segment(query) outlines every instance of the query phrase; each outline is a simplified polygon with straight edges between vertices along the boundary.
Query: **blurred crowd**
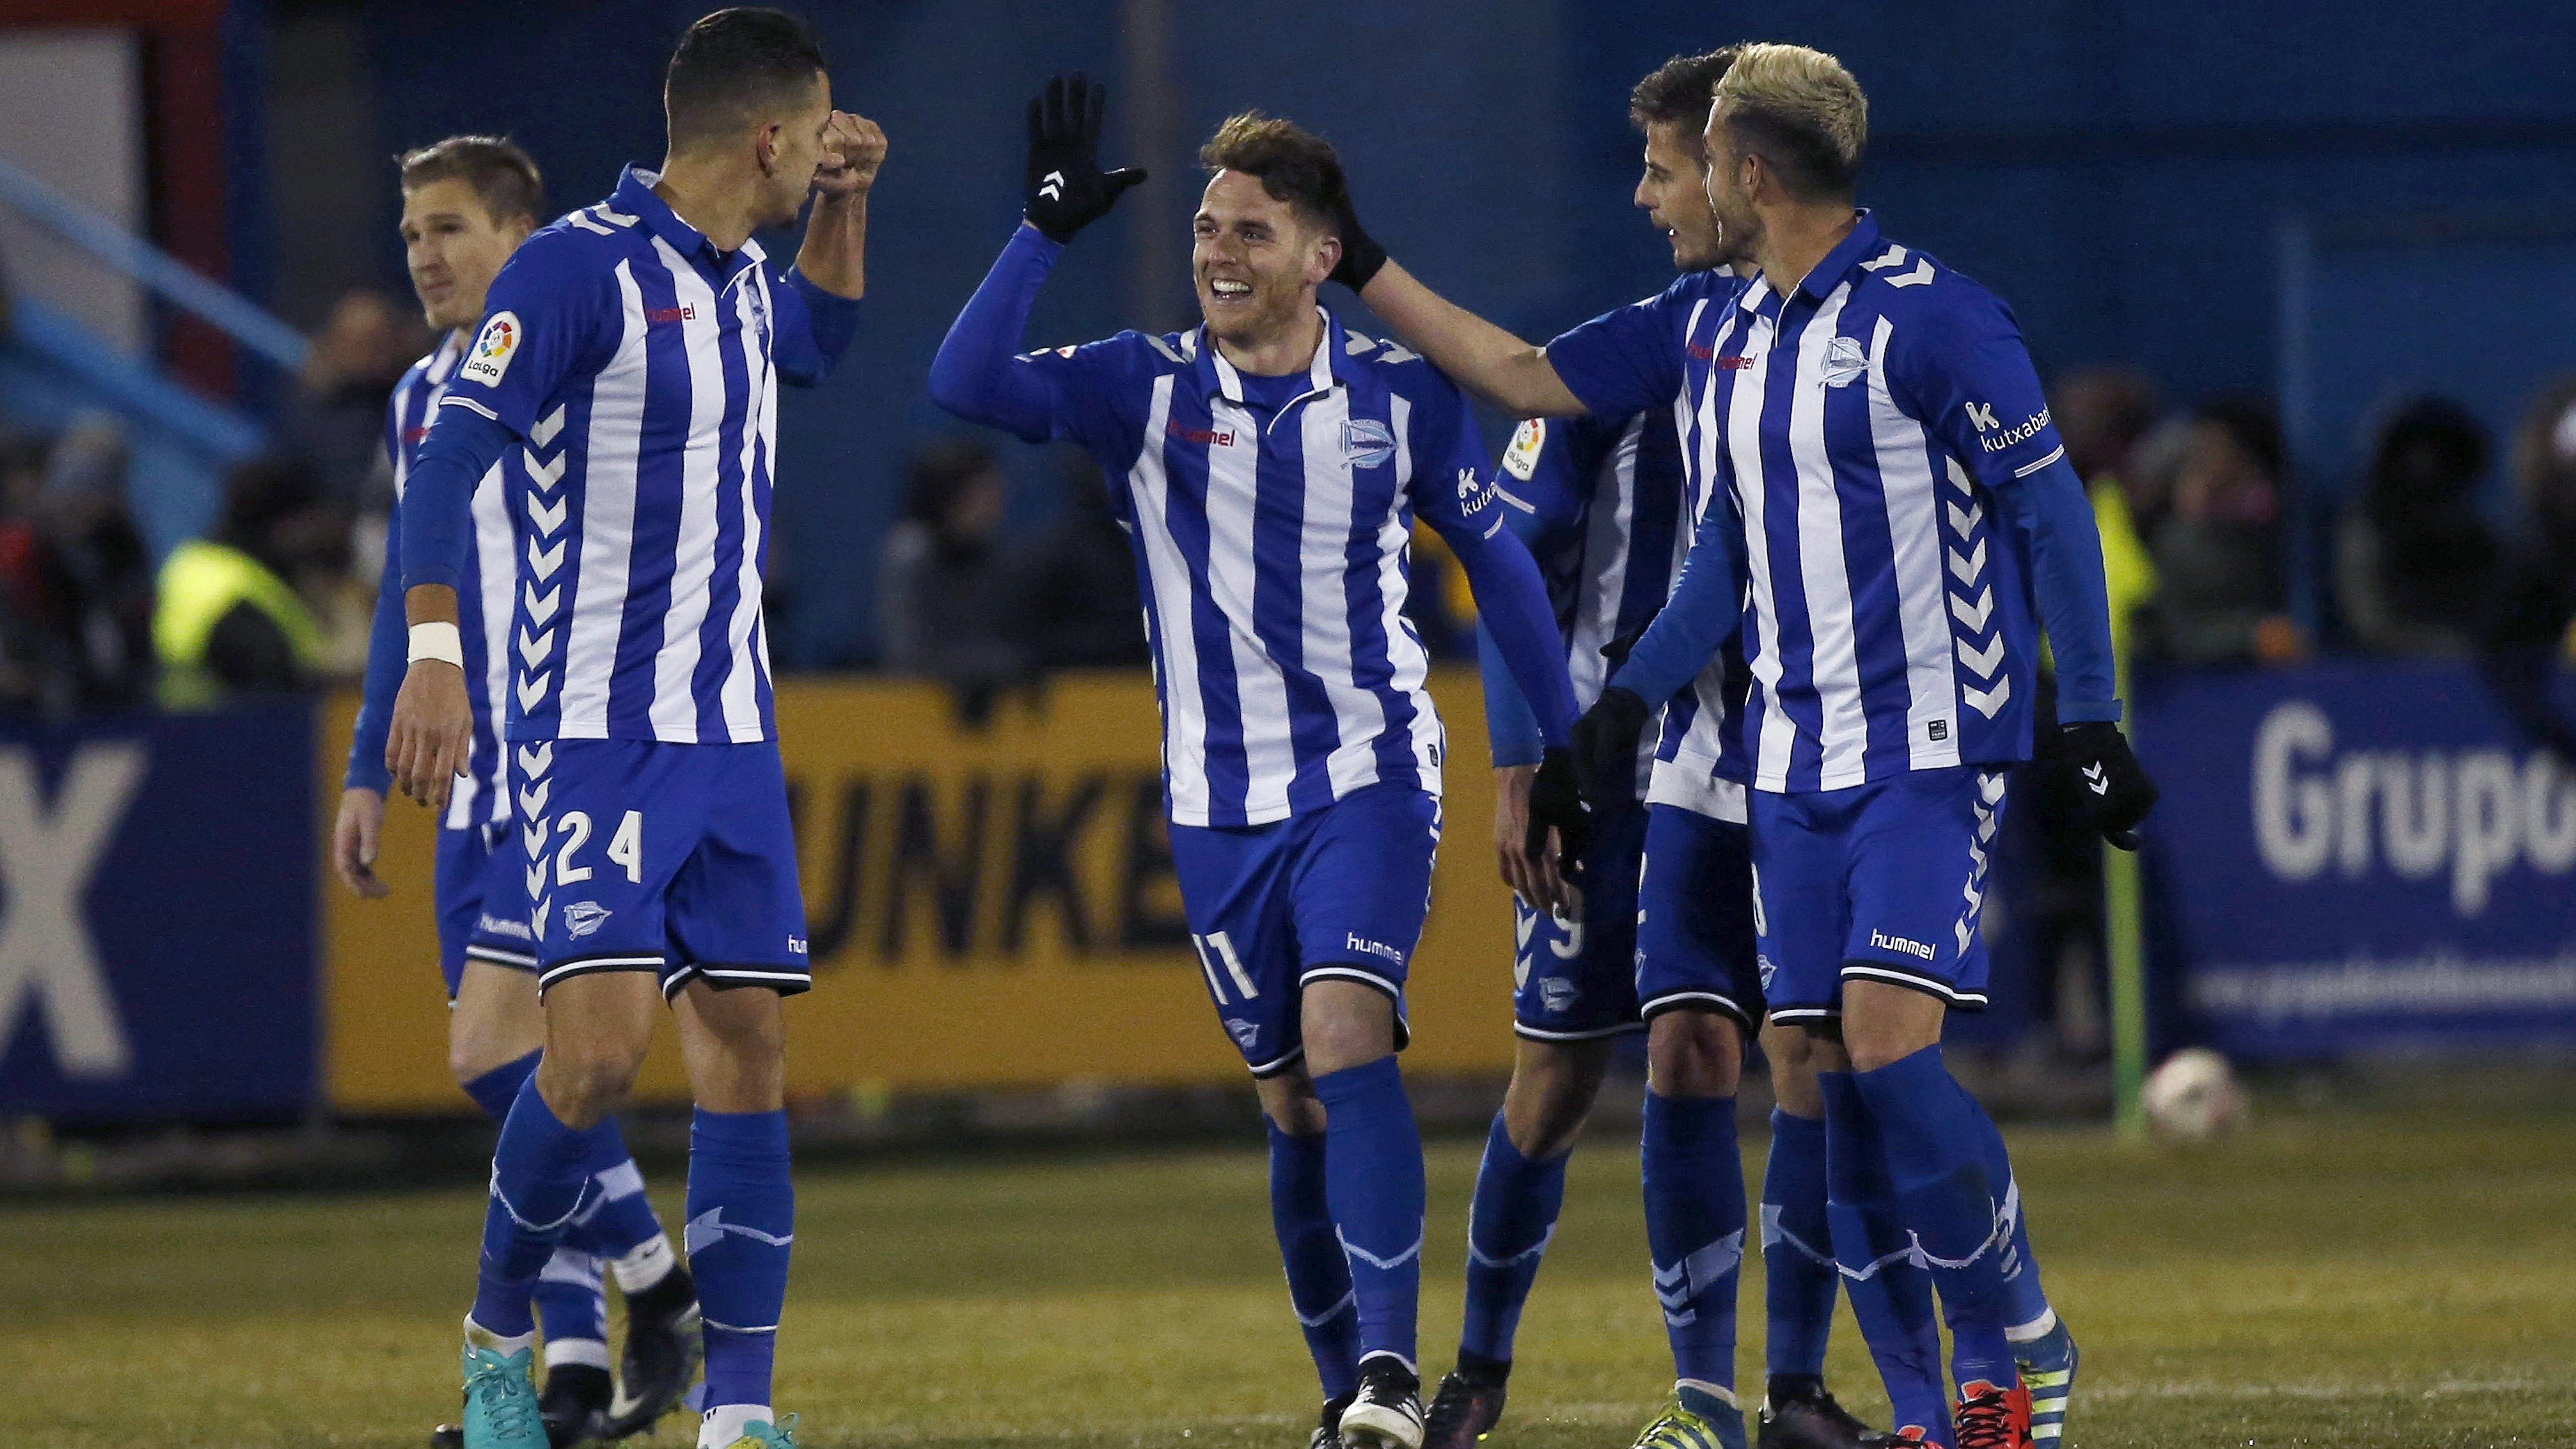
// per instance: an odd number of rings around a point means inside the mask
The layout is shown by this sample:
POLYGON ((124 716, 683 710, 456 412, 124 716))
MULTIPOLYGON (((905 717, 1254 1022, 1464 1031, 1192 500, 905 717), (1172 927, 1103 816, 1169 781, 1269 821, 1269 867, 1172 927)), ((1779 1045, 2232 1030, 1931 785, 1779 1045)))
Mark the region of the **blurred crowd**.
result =
MULTIPOLYGON (((2373 422, 2360 476, 2328 481, 2337 506, 2297 539, 2281 430, 2268 400, 2234 395, 2170 410, 2146 375, 2110 366, 2068 372, 2050 389, 2054 417, 2097 508, 2121 656, 2151 666, 2280 665, 2328 652, 2477 660, 2534 729, 2570 747, 2567 725, 2547 718, 2532 681, 2576 649, 2576 377, 2545 387, 2509 439, 2495 440, 2465 405, 2433 395, 2394 400, 2373 422), (2318 605, 2293 613, 2292 568, 2314 559, 2318 605)), ((127 444, 110 415, 84 417, 54 436, 0 433, 0 709, 41 713, 198 705, 229 694, 303 690, 355 677, 362 669, 393 487, 382 422, 389 389, 431 342, 411 308, 362 290, 332 308, 262 454, 231 469, 209 530, 155 565, 127 504, 127 444)), ((982 718, 997 697, 1065 668, 1141 667, 1147 660, 1134 567, 1098 468, 1069 452, 1056 457, 1053 506, 1013 508, 1005 463, 978 441, 939 441, 908 460, 899 516, 878 544, 873 662, 884 671, 950 684, 966 719, 982 718), (1014 511, 1043 521, 1012 530, 1014 511)), ((1435 537, 1418 538, 1412 618, 1435 658, 1473 657, 1473 603, 1435 537)), ((798 610, 801 592, 773 549, 772 608, 782 620, 798 610)), ((802 660, 788 647, 780 665, 864 662, 856 647, 802 660)))

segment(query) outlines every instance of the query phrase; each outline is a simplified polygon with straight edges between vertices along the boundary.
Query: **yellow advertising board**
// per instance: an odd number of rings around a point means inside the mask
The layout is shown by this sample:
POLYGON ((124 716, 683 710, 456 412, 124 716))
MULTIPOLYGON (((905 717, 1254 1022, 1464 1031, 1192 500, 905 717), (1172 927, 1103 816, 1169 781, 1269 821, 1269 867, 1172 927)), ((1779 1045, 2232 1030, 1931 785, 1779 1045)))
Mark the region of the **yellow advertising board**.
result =
MULTIPOLYGON (((1035 696, 1007 696, 980 727, 960 722, 952 693, 937 685, 879 680, 787 681, 778 688, 779 727, 795 811, 816 987, 789 1004, 790 1088, 799 1094, 1241 1079, 1243 1065, 1209 1005, 1170 866, 1158 769, 1158 719, 1150 682, 1141 672, 1062 675, 1035 696)), ((336 1110, 443 1113, 463 1104, 445 1066, 445 1021, 430 904, 433 832, 427 811, 394 801, 378 870, 395 888, 388 900, 362 901, 325 879, 326 1084, 336 1110)), ((1512 935, 1508 896, 1496 876, 1480 694, 1472 669, 1439 672, 1432 687, 1457 749, 1448 777, 1446 825, 1429 924, 1411 967, 1409 1071, 1482 1072, 1509 1068, 1512 935)), ((323 732, 324 800, 335 802, 355 701, 335 700, 323 732)), ((646 1097, 682 1099, 686 1089, 667 1027, 642 1084, 646 1097)))

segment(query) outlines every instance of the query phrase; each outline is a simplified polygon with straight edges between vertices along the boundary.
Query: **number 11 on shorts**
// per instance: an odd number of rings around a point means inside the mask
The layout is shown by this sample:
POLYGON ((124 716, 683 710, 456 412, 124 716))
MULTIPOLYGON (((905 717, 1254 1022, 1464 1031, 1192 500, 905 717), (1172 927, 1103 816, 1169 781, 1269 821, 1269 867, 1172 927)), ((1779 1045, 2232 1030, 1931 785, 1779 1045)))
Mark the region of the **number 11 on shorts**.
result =
POLYGON ((1226 987, 1217 974, 1220 962, 1237 989, 1236 1000, 1248 1000, 1258 995, 1257 987, 1243 965, 1226 931, 1217 931, 1204 936, 1193 935, 1192 939, 1200 955, 1211 991, 1220 1003, 1227 999, 1226 987))

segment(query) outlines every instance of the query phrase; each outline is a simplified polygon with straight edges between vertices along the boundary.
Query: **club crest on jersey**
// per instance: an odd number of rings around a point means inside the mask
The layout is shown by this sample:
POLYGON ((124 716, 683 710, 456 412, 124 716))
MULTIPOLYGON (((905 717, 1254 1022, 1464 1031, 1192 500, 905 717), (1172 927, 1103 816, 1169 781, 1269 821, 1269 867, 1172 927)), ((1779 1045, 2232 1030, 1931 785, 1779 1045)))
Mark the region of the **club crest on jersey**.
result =
POLYGON ((1396 446, 1392 432, 1386 424, 1373 419, 1354 418, 1343 421, 1341 443, 1346 460, 1355 468, 1370 468, 1382 466, 1393 458, 1396 446))
POLYGON ((1546 420, 1533 419, 1522 422, 1515 431, 1503 459, 1504 471, 1525 482, 1532 479, 1546 440, 1546 420))
POLYGON ((569 938, 577 940, 595 933, 613 913, 592 901, 579 901, 566 906, 563 912, 563 920, 569 938))
POLYGON ((1867 375, 1870 360, 1858 339, 1839 335, 1832 338, 1826 349, 1820 368, 1820 375, 1826 387, 1843 387, 1867 375))
POLYGON ((1228 1018, 1223 1022, 1229 1034, 1237 1043, 1240 1049, 1247 1052, 1254 1050, 1258 1039, 1259 1029, 1255 1023, 1241 1018, 1228 1018))
POLYGON ((459 369, 465 377, 487 386, 498 385, 523 339, 523 327, 513 311, 503 310, 488 318, 459 369))

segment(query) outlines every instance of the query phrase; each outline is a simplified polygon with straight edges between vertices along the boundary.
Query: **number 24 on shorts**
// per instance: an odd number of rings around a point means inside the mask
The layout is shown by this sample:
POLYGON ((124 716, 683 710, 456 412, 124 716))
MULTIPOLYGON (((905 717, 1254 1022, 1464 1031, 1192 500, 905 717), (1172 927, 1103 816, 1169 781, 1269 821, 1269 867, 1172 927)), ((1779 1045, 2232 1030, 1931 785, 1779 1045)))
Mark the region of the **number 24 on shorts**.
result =
MULTIPOLYGON (((568 810, 559 816, 558 827, 562 833, 562 843, 556 855, 556 882, 561 886, 592 879, 593 867, 574 864, 576 855, 588 841, 594 829, 591 817, 584 811, 568 810)), ((640 884, 643 880, 642 849, 643 825, 641 811, 627 810, 604 850, 608 862, 623 867, 629 881, 640 884)))

